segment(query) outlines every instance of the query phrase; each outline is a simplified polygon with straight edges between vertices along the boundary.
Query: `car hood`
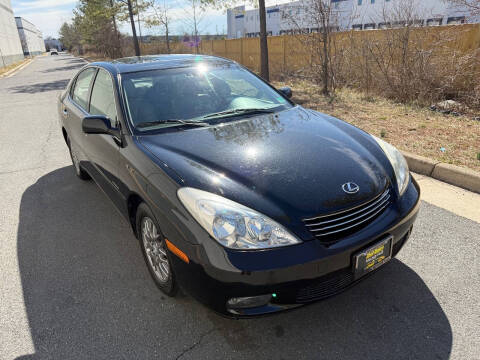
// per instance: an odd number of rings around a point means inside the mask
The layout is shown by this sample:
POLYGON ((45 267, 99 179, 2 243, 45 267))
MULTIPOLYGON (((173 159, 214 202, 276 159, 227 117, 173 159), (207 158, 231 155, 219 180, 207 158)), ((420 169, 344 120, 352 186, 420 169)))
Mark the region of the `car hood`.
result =
POLYGON ((140 143, 158 159, 176 172, 182 179, 183 185, 198 188, 224 196, 277 219, 282 218, 284 223, 289 223, 293 214, 297 219, 337 211, 357 205, 375 196, 384 190, 392 176, 391 167, 383 152, 370 135, 340 120, 323 114, 296 106, 286 111, 241 119, 230 119, 224 124, 201 128, 191 128, 137 137, 140 143), (353 181, 361 189, 355 194, 346 194, 341 185, 353 181))

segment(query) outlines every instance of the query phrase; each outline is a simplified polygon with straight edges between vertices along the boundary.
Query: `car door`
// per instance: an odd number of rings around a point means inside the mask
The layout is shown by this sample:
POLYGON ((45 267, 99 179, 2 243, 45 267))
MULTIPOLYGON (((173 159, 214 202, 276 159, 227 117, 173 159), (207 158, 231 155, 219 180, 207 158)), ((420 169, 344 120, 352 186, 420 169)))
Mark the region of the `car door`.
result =
MULTIPOLYGON (((118 208, 123 209, 125 200, 119 191, 118 171, 120 140, 110 135, 104 134, 84 134, 83 141, 83 147, 88 160, 91 172, 97 175, 95 179, 102 187, 118 208)), ((90 96, 89 109, 88 111, 89 115, 102 115, 107 117, 111 123, 112 128, 118 127, 117 120, 118 122, 117 105, 113 79, 109 72, 101 68, 99 68, 92 85, 90 96)))
POLYGON ((71 149, 79 160, 82 167, 86 169, 88 168, 88 163, 83 144, 84 134, 82 130, 82 121, 85 116, 88 115, 89 97, 92 83, 97 70, 94 66, 83 70, 79 73, 73 83, 69 93, 63 101, 62 109, 62 113, 70 144, 71 149))

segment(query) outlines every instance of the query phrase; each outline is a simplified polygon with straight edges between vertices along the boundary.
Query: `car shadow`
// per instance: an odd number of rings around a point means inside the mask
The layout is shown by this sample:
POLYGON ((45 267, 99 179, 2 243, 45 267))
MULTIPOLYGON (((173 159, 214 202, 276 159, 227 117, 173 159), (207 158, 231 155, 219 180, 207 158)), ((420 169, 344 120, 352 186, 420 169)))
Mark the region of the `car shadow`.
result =
POLYGON ((33 94, 43 92, 58 90, 64 90, 67 85, 70 79, 61 79, 63 80, 49 81, 51 82, 36 83, 27 85, 17 86, 12 87, 8 89, 10 92, 19 93, 24 93, 33 94))
POLYGON ((151 358, 174 359, 178 358, 307 359, 315 358, 368 359, 426 358, 449 359, 452 345, 452 331, 445 313, 422 279, 402 261, 393 260, 381 270, 346 292, 327 300, 286 313, 255 319, 232 320, 221 317, 185 295, 173 299, 162 295, 150 279, 138 244, 127 224, 93 182, 83 182, 75 177, 73 169, 69 166, 55 170, 40 178, 23 193, 20 208, 18 235, 18 259, 26 311, 35 352, 21 357, 29 359, 58 358, 151 358))
MULTIPOLYGON (((68 61, 68 63, 77 64, 81 64, 85 65, 88 63, 85 60, 77 58, 70 58, 68 61)), ((64 56, 68 56, 71 57, 70 55, 64 54, 64 56)))
POLYGON ((84 62, 82 63, 76 63, 72 65, 65 66, 53 68, 51 68, 41 71, 43 73, 52 73, 60 71, 70 71, 74 70, 79 69, 86 65, 86 63, 84 62))

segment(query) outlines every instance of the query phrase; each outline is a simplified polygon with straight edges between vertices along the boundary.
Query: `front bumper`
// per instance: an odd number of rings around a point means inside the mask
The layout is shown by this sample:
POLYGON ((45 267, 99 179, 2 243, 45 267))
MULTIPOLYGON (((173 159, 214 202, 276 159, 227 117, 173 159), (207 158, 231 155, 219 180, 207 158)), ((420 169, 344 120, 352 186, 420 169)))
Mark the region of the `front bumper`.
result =
POLYGON ((293 308, 334 295, 346 289, 362 279, 355 280, 353 276, 352 258, 354 254, 387 236, 393 236, 392 258, 396 255, 408 240, 419 209, 420 190, 413 177, 407 190, 394 207, 380 216, 376 221, 354 235, 327 248, 318 241, 307 241, 294 246, 258 251, 236 251, 225 249, 215 243, 215 253, 212 257, 212 247, 206 251, 202 245, 188 252, 193 255, 191 261, 187 264, 174 255, 170 257, 177 278, 182 288, 196 299, 222 315, 237 317, 244 317, 265 314, 293 308), (232 309, 227 308, 227 301, 232 298, 264 295, 275 294, 268 304, 254 308, 232 309))

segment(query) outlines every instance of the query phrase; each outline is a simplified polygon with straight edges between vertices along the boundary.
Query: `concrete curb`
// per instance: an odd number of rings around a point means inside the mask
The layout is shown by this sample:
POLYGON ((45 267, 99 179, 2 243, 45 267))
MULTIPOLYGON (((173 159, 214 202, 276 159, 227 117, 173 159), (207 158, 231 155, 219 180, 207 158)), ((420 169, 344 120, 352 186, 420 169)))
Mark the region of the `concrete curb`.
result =
POLYGON ((402 152, 406 159, 410 170, 419 174, 425 175, 450 184, 478 193, 480 193, 480 173, 454 165, 443 163, 427 158, 406 152, 402 152))
POLYGON ((438 162, 431 160, 431 159, 414 154, 402 151, 403 154, 407 161, 410 170, 419 174, 430 176, 432 176, 434 169, 438 162))
POLYGON ((434 170, 431 176, 437 179, 466 189, 480 194, 480 174, 468 169, 461 168, 450 164, 441 163, 436 165, 434 170))
POLYGON ((25 67, 29 64, 35 59, 33 58, 32 58, 27 61, 4 73, 5 74, 0 75, 0 79, 1 78, 13 76, 17 71, 19 71, 25 67))

